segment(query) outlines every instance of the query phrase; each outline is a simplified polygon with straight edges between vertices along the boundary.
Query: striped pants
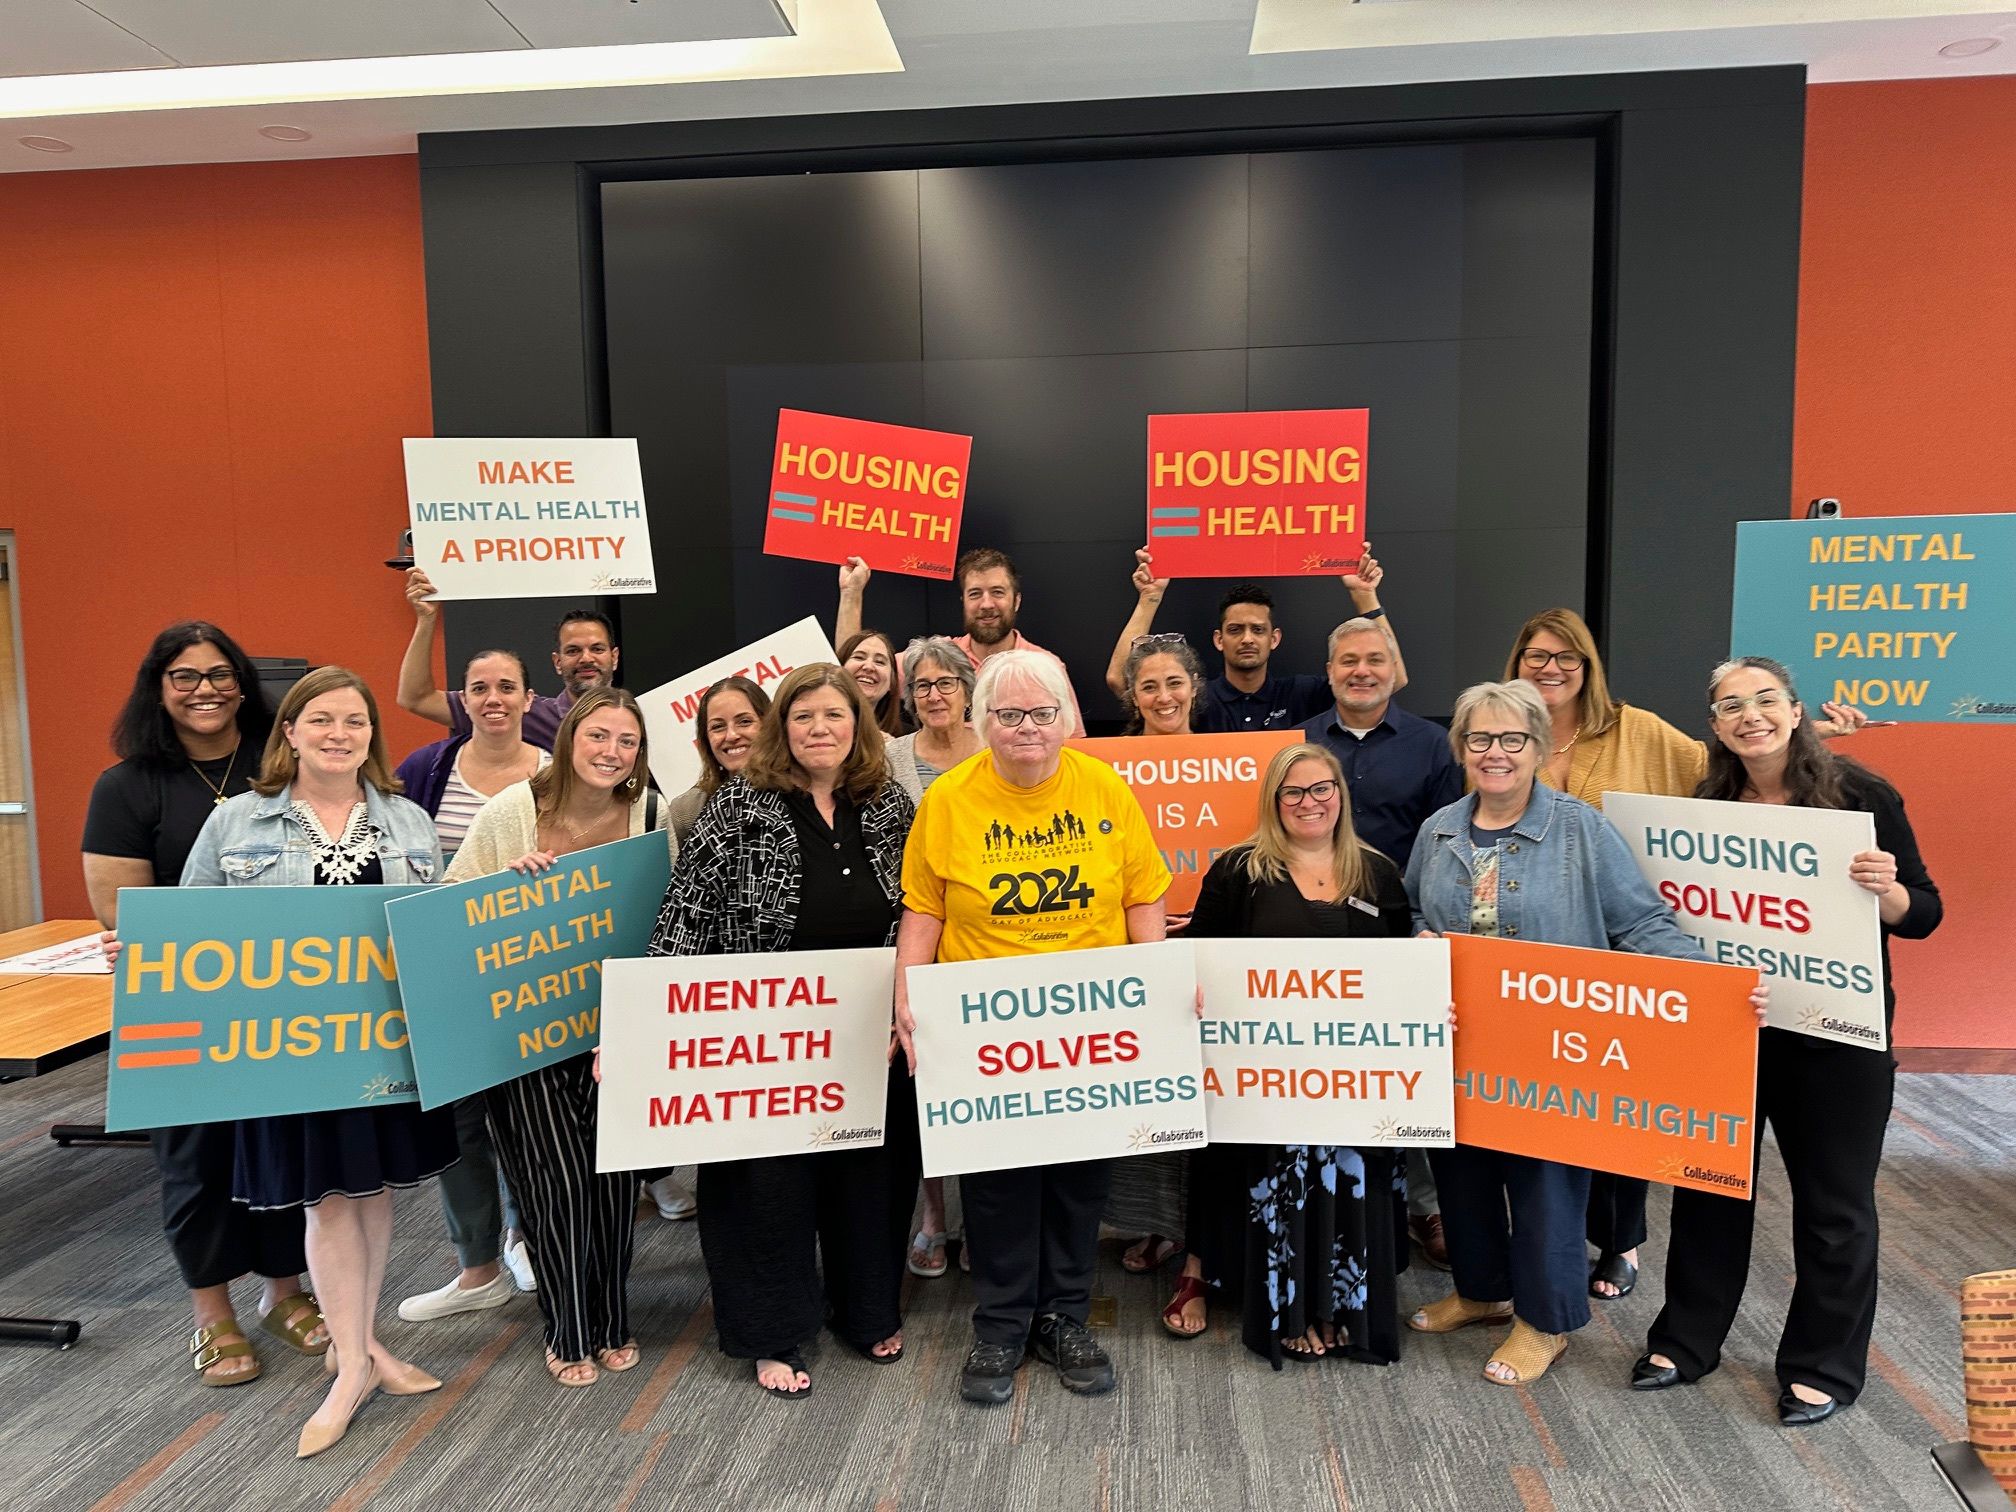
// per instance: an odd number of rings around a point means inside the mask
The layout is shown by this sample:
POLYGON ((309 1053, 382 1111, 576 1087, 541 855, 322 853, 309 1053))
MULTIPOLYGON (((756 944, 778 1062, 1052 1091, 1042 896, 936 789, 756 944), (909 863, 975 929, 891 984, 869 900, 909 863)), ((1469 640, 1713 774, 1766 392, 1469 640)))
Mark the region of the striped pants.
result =
POLYGON ((626 1292, 632 1256, 638 1177, 634 1171, 599 1176, 595 1171, 596 1102, 590 1055, 582 1055, 535 1071, 483 1093, 494 1147, 514 1197, 538 1277, 537 1300, 544 1320, 546 1345, 562 1361, 592 1360, 595 1350, 617 1348, 630 1341, 626 1292))

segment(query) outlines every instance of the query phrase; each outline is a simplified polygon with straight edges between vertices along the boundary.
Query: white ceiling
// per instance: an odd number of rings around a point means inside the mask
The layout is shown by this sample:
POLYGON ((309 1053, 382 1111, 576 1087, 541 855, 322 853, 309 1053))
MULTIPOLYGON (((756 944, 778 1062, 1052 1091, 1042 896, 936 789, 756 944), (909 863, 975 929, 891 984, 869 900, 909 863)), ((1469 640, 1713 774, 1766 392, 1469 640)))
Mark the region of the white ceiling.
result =
MULTIPOLYGON (((419 132, 551 126, 1419 82, 1472 78, 1804 63, 1813 82, 2016 72, 2016 11, 2004 0, 1298 0, 878 0, 888 36, 875 48, 810 53, 841 12, 874 14, 875 0, 86 0, 0 0, 0 172, 412 152, 419 132), (593 88, 500 84, 498 91, 399 95, 428 66, 421 55, 468 51, 536 64, 552 50, 641 43, 682 44, 658 55, 743 60, 738 77, 593 88), (273 102, 148 110, 123 109, 116 89, 82 113, 73 107, 97 77, 132 88, 199 77, 177 70, 268 62, 280 64, 342 58, 405 60, 357 66, 333 92, 235 89, 230 97, 273 102), (1940 47, 1985 37, 2001 44, 1975 57, 1942 57, 1940 47), (279 123, 311 132, 305 142, 270 142, 257 129, 279 123), (45 154, 18 144, 23 135, 58 139, 72 150, 45 154)), ((687 70, 668 68, 641 77, 677 77, 687 70)))

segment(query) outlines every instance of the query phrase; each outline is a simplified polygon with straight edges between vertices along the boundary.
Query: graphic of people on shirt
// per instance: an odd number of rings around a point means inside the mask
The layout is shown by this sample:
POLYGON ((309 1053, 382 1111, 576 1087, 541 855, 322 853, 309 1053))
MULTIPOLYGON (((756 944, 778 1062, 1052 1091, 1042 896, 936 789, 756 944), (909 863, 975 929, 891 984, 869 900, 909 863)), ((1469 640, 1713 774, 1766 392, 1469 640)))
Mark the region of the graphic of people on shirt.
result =
POLYGON ((1061 812, 1053 812, 1048 825, 1037 823, 1018 831, 1012 821, 994 820, 982 834, 983 849, 988 852, 1013 852, 1033 850, 1055 845, 1067 840, 1083 840, 1088 834, 1087 826, 1071 811, 1067 809, 1061 812))

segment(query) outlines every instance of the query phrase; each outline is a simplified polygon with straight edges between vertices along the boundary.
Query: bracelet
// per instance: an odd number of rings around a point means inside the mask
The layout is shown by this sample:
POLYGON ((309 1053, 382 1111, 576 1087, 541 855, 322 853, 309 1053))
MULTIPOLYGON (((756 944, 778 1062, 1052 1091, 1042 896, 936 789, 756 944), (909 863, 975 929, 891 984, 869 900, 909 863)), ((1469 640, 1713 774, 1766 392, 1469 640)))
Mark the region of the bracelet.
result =
POLYGON ((1385 616, 1387 610, 1382 606, 1377 606, 1361 611, 1357 617, 1369 620, 1375 620, 1385 616))

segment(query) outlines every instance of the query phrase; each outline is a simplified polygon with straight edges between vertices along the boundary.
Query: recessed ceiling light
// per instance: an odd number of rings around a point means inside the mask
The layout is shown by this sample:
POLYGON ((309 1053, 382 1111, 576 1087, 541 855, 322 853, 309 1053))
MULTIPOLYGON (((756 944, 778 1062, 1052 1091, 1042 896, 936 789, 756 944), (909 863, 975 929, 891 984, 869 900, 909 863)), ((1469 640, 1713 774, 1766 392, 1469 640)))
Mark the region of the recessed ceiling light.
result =
POLYGON ((1957 41, 1938 48, 1939 55, 1951 58, 1966 58, 1978 56, 1992 50, 2000 45, 2000 38, 1985 37, 1957 41))
POLYGON ((313 133, 301 128, 287 125, 268 125, 258 128, 258 133, 263 137, 280 142, 300 142, 310 140, 313 133))
POLYGON ((53 136, 39 135, 27 135, 17 139, 20 145, 35 150, 48 153, 66 153, 74 150, 73 144, 53 136))

